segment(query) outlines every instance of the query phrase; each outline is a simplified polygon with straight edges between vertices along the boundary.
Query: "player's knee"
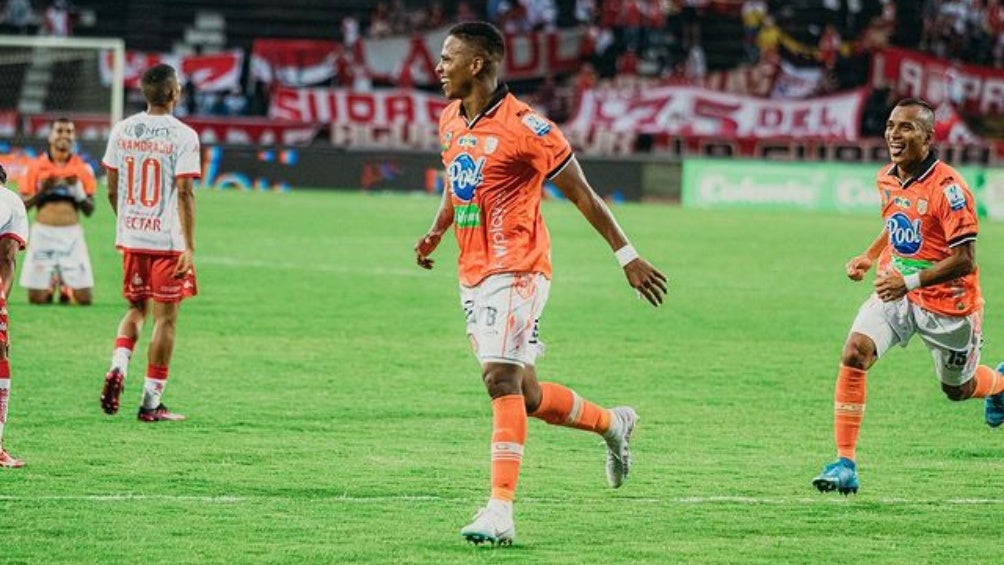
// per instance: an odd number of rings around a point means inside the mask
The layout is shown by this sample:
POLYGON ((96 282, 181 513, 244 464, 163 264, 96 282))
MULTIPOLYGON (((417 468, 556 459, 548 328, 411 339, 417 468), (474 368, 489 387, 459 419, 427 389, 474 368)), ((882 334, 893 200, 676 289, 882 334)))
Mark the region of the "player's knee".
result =
POLYGON ((483 380, 489 394, 493 399, 502 396, 516 394, 522 394, 520 379, 520 367, 513 365, 500 365, 490 368, 486 368, 483 374, 483 380))
POLYGON ((841 358, 841 362, 844 366, 860 370, 868 370, 874 362, 875 356, 875 349, 871 341, 866 338, 853 339, 853 338, 848 340, 844 347, 841 358))
POLYGON ((971 380, 961 385, 953 385, 942 383, 942 390, 950 401, 962 401, 971 398, 975 387, 975 382, 971 380))
POLYGON ((53 294, 49 292, 43 291, 31 291, 28 295, 29 304, 38 305, 43 305, 50 304, 53 299, 53 294))

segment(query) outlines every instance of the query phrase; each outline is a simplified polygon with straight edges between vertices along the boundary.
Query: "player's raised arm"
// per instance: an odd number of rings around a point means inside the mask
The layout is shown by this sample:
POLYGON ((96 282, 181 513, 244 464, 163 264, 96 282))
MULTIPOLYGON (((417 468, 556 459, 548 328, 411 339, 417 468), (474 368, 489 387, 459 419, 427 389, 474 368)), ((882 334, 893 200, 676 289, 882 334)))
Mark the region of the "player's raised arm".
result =
POLYGON ((435 261, 429 257, 438 246, 443 235, 453 222, 453 212, 450 206, 450 196, 449 189, 444 187, 443 194, 438 210, 427 233, 419 238, 414 247, 417 264, 426 269, 432 269, 435 261))
POLYGON ((594 228, 607 242, 615 254, 630 284, 634 288, 654 306, 660 306, 667 291, 667 277, 638 254, 628 240, 605 203, 591 187, 575 157, 572 155, 568 164, 551 180, 571 202, 575 205, 594 228))

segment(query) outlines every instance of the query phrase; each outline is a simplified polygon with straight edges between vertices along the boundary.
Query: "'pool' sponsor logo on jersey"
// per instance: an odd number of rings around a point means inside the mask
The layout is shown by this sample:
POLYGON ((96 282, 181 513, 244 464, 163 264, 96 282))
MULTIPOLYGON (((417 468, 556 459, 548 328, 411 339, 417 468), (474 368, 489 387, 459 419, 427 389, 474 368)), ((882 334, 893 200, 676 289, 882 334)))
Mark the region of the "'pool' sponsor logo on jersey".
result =
POLYGON ((472 201, 477 188, 483 180, 483 171, 486 160, 485 156, 475 160, 467 153, 461 153, 454 158, 447 168, 447 176, 453 193, 463 201, 472 201))
POLYGON ((912 255, 917 253, 920 249, 922 245, 921 218, 911 221, 905 214, 897 212, 886 220, 886 227, 889 234, 889 242, 898 253, 902 255, 912 255))
POLYGON ((522 123, 537 135, 542 136, 548 133, 551 128, 550 124, 531 112, 522 118, 522 123))

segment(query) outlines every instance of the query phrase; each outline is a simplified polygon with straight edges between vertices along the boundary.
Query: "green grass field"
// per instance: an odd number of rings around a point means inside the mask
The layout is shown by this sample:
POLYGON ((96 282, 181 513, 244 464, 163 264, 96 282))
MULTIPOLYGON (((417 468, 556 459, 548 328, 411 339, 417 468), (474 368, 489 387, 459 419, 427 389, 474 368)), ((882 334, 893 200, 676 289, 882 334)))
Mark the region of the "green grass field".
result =
MULTIPOLYGON (((319 192, 269 193, 199 192, 196 260, 201 295, 184 305, 166 402, 190 420, 149 426, 135 421, 149 330, 137 350, 119 416, 109 418, 99 409, 98 396, 123 303, 110 213, 105 205, 85 224, 97 277, 96 304, 90 308, 28 307, 23 289, 14 288, 11 307, 14 378, 6 445, 29 466, 0 472, 0 561, 17 563, 244 562, 299 563, 821 563, 834 560, 871 563, 999 563, 1004 507, 1004 433, 991 433, 982 421, 982 401, 954 404, 944 399, 920 340, 890 353, 870 374, 868 406, 859 449, 862 492, 849 498, 815 493, 809 481, 832 456, 832 389, 842 341, 870 283, 852 284, 843 275, 844 261, 867 245, 881 228, 877 217, 688 211, 659 205, 622 205, 614 210, 638 249, 670 277, 671 295, 660 311, 636 299, 604 243, 568 203, 544 204, 554 244, 555 279, 541 328, 549 349, 538 370, 603 405, 633 404, 642 417, 633 442, 634 466, 629 481, 619 491, 606 488, 600 438, 532 421, 519 490, 516 546, 497 549, 467 546, 457 534, 487 497, 490 408, 466 340, 456 291, 455 246, 451 239, 437 254, 437 268, 429 273, 414 266, 412 244, 426 229, 437 204, 435 198, 319 192)), ((978 248, 986 302, 984 362, 1004 359, 1004 225, 985 222, 978 248)))

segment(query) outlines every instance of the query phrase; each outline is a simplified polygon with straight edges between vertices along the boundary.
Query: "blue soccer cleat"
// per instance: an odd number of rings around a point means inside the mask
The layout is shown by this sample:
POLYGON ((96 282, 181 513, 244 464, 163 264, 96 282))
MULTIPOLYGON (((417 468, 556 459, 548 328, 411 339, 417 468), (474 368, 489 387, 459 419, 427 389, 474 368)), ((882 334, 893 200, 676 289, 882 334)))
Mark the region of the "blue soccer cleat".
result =
MULTIPOLYGON (((1004 392, 985 397, 985 422, 992 428, 999 428, 1004 422, 1004 392)), ((1004 363, 1000 363, 996 369, 998 373, 1004 374, 1004 363)))
POLYGON ((836 490, 841 494, 846 495, 850 493, 857 493, 859 486, 859 482, 855 462, 849 459, 842 457, 836 461, 825 466, 824 470, 811 483, 821 492, 828 492, 836 490))

